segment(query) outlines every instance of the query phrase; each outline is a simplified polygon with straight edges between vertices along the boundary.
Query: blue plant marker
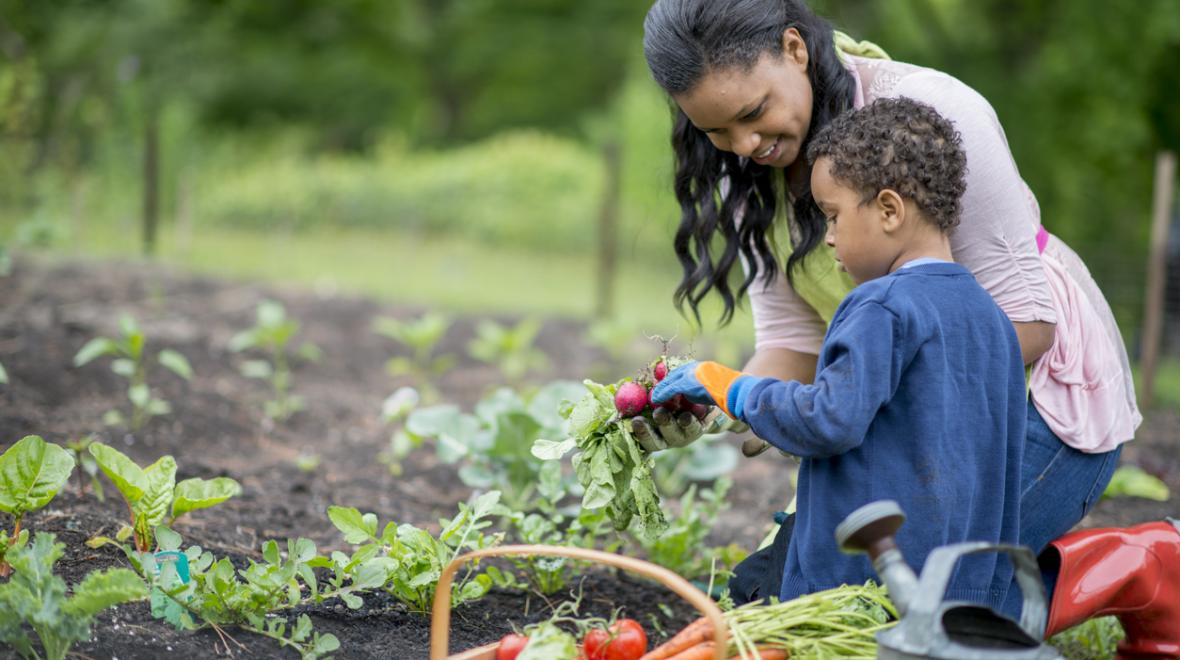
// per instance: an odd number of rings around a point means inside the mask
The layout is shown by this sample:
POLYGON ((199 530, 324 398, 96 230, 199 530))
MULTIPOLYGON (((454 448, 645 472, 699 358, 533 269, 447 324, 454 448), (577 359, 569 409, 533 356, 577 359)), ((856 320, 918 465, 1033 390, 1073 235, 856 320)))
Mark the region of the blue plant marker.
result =
POLYGON ((165 562, 172 562, 181 584, 188 584, 190 580, 190 573, 188 556, 183 553, 175 550, 155 552, 154 556, 157 563, 157 573, 159 564, 165 562))

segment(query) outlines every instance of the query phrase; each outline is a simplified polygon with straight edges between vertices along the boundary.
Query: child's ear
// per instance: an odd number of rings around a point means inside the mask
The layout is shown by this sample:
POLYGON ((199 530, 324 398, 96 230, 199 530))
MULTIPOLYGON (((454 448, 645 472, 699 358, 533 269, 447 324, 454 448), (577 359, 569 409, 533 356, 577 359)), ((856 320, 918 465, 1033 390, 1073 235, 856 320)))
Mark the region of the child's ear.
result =
POLYGON ((906 206, 900 195, 892 189, 883 189, 878 193, 875 202, 881 218, 883 230, 887 233, 892 233, 902 226, 906 218, 906 206))

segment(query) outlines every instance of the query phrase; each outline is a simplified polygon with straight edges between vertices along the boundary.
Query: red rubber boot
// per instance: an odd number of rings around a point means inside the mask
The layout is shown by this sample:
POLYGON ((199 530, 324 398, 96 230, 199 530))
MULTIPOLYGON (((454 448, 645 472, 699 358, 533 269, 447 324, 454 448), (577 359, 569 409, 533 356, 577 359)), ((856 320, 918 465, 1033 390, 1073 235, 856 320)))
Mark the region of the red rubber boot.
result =
POLYGON ((1051 544, 1042 555, 1042 562, 1060 561, 1059 577, 1051 601, 1046 637, 1097 616, 1116 615, 1126 632, 1126 638, 1118 646, 1118 657, 1123 659, 1180 658, 1180 524, 1170 521, 1149 523, 1127 528, 1110 528, 1078 531, 1066 535, 1051 544))

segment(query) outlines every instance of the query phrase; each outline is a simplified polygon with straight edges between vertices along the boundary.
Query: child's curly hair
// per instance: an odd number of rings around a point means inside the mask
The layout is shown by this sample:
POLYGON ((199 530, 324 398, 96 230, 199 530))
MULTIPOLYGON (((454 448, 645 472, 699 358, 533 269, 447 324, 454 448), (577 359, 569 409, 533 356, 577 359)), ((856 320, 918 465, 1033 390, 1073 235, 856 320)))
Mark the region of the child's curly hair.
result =
POLYGON ((902 97, 878 100, 858 110, 846 112, 834 119, 814 136, 807 152, 808 163, 812 164, 821 157, 831 158, 831 176, 863 192, 863 202, 871 201, 882 189, 891 189, 915 202, 925 217, 945 232, 960 223, 961 198, 965 190, 966 157, 961 145, 961 137, 950 122, 929 106, 911 99, 902 97))

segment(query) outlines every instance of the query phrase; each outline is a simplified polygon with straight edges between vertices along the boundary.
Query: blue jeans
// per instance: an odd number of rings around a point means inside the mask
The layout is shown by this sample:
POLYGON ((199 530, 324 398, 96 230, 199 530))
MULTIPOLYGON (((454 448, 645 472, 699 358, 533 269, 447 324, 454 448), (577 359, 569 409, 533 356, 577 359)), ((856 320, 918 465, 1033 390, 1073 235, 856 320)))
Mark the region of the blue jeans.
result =
MULTIPOLYGON (((1020 541, 1038 555, 1052 541, 1062 536, 1075 526, 1093 507, 1100 498, 1117 466, 1122 447, 1103 453, 1090 454, 1079 451, 1065 444, 1050 430, 1030 399, 1028 406, 1026 443, 1024 447, 1021 474, 1021 516, 1020 541)), ((1019 612, 1022 595, 1014 584, 1003 609, 1006 613, 1019 612)), ((1044 575, 1048 595, 1051 600, 1056 572, 1044 575)))

